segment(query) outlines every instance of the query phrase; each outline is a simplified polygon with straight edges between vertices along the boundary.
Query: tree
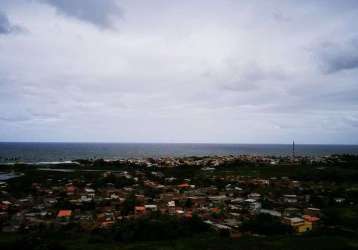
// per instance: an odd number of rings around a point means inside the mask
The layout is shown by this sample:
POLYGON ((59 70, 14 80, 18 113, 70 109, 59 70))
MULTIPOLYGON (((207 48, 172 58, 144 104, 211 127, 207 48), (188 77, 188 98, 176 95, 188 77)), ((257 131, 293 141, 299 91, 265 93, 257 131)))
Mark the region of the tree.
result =
POLYGON ((134 193, 131 193, 125 200, 122 205, 121 215, 122 214, 124 216, 128 215, 129 213, 134 211, 134 207, 135 207, 137 201, 134 193))
POLYGON ((287 234, 292 232, 291 226, 281 223, 279 219, 270 215, 266 214, 259 214, 253 219, 243 222, 241 229, 244 231, 249 232, 258 233, 256 234, 272 235, 287 234))

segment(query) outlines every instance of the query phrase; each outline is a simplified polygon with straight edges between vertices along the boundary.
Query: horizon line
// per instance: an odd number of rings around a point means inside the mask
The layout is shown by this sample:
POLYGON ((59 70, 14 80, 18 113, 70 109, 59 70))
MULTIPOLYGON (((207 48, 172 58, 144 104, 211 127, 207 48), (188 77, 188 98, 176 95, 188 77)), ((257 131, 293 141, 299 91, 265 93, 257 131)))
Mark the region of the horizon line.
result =
MULTIPOLYGON (((107 144, 194 144, 201 145, 199 144, 224 145, 292 145, 292 141, 291 143, 270 143, 262 142, 264 143, 240 142, 241 143, 235 142, 126 142, 117 142, 95 141, 0 141, 0 143, 52 143, 56 143, 60 144, 61 143, 66 144, 64 143, 71 144, 107 144)), ((295 145, 307 145, 340 146, 358 146, 358 144, 340 143, 298 143, 295 141, 295 145)))

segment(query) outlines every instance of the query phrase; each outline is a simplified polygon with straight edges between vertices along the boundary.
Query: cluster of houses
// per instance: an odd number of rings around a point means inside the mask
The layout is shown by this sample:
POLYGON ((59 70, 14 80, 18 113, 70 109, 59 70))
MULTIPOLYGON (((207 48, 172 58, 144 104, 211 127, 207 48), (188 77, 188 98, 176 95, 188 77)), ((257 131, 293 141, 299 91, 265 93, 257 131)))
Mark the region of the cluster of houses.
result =
MULTIPOLYGON (((141 166, 129 171, 108 171, 96 172, 97 178, 89 178, 84 174, 74 178, 70 174, 67 178, 62 175, 55 179, 54 173, 48 178, 40 182, 33 182, 31 187, 23 197, 14 196, 6 182, 0 182, 0 230, 7 232, 13 232, 46 226, 60 227, 69 223, 75 223, 85 230, 92 230, 98 228, 109 228, 123 219, 132 219, 158 212, 175 216, 191 218, 194 214, 218 231, 226 230, 235 235, 240 234, 240 227, 243 221, 252 219, 259 214, 268 214, 279 219, 283 223, 290 225, 298 233, 313 230, 321 224, 321 212, 319 208, 312 206, 311 200, 312 196, 305 190, 305 186, 298 181, 287 178, 260 178, 235 175, 216 175, 215 170, 221 163, 233 159, 229 157, 209 157, 196 159, 169 158, 154 162, 149 160, 131 162, 141 166), (193 176, 180 177, 165 174, 159 166, 164 166, 176 167, 184 162, 186 165, 199 166, 206 181, 198 183, 193 176), (147 171, 147 166, 154 167, 158 166, 157 171, 147 171)), ((276 164, 276 159, 253 157, 250 160, 276 164)))

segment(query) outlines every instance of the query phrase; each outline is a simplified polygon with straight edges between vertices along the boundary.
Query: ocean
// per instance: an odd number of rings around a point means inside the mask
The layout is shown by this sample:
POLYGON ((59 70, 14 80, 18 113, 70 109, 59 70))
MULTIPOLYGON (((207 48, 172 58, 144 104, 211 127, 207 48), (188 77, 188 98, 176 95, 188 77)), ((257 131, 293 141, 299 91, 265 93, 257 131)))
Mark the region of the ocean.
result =
MULTIPOLYGON (((58 162, 69 161, 77 159, 97 159, 101 158, 106 159, 137 158, 171 156, 193 156, 216 155, 237 155, 241 154, 258 155, 291 155, 292 151, 292 145, 288 144, 204 144, 176 143, 172 144, 164 143, 36 143, 0 142, 0 162, 5 163, 9 163, 18 161, 27 163, 42 162, 58 162)), ((296 144, 295 149, 296 155, 317 156, 322 156, 332 154, 358 154, 358 145, 304 145, 296 144)))
MULTIPOLYGON (((194 156, 217 155, 237 155, 241 154, 258 155, 273 155, 278 156, 291 155, 292 149, 292 145, 288 144, 192 144, 180 143, 176 144, 156 143, 58 143, 30 143, 0 142, 0 162, 15 162, 17 161, 29 163, 40 162, 58 162, 69 161, 77 159, 96 159, 101 158, 105 159, 136 158, 172 156, 194 156)), ((295 149, 296 155, 311 156, 323 156, 333 154, 358 154, 358 145, 304 145, 296 144, 295 149)))

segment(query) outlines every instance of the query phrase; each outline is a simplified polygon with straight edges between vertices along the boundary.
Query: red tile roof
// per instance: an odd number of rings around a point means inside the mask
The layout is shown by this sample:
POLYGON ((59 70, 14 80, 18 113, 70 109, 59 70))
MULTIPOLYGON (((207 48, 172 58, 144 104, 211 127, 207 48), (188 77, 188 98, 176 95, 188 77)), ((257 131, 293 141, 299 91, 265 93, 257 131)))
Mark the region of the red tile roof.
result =
POLYGON ((60 210, 58 213, 57 217, 61 218, 64 217, 70 217, 72 215, 72 211, 70 210, 60 210))
POLYGON ((214 213, 218 213, 222 210, 219 208, 218 208, 215 207, 210 210, 214 213))
POLYGON ((191 186, 187 183, 181 183, 183 184, 179 184, 178 187, 181 188, 187 188, 191 186))
POLYGON ((303 216, 304 220, 305 220, 309 222, 316 222, 320 220, 320 218, 313 216, 305 215, 303 216))

